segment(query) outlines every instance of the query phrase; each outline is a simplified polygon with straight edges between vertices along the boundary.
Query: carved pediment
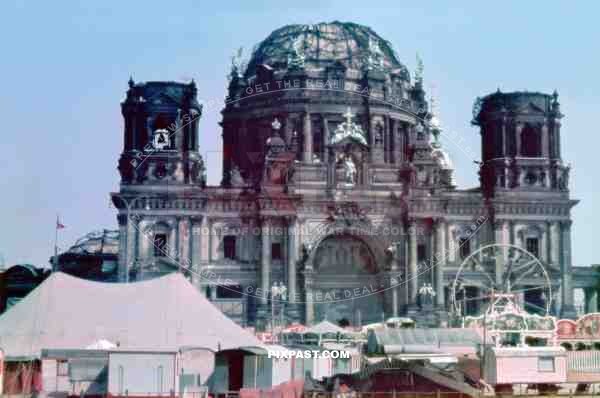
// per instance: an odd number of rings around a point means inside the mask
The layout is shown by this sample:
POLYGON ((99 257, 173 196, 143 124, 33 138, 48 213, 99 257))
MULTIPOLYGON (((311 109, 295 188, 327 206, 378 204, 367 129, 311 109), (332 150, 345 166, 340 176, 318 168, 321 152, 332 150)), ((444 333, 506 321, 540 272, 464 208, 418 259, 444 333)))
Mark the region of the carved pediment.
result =
POLYGON ((538 114, 542 115, 544 114, 544 110, 539 107, 532 102, 529 102, 529 103, 520 108, 515 111, 519 113, 532 114, 538 114))
POLYGON ((167 88, 167 92, 162 91, 151 97, 147 99, 147 102, 158 105, 170 105, 168 104, 179 106, 181 105, 181 102, 178 100, 175 92, 172 93, 172 95, 169 93, 167 88))
POLYGON ((359 204, 355 202, 345 202, 343 203, 338 203, 329 207, 328 210, 329 215, 328 220, 333 223, 344 223, 349 226, 357 222, 368 222, 368 216, 367 218, 368 209, 361 208, 359 204))

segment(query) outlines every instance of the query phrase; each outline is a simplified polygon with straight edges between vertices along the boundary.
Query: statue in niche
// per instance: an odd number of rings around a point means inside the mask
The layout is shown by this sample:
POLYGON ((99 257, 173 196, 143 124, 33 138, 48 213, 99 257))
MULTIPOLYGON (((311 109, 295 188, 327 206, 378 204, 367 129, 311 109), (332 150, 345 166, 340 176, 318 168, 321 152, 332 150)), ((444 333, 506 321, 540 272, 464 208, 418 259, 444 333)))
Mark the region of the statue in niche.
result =
POLYGON ((432 283, 425 283, 419 288, 419 292, 421 304, 425 306, 429 306, 433 304, 433 298, 435 297, 436 293, 433 288, 431 284, 432 283))
POLYGON ((354 185, 356 184, 356 180, 357 172, 356 166, 350 155, 347 155, 344 160, 344 167, 345 181, 347 184, 354 185))
POLYGON ((176 165, 175 169, 173 173, 172 179, 177 182, 183 182, 184 180, 185 174, 182 161, 178 161, 176 165))
POLYGON ((243 186, 245 183, 244 179, 239 169, 235 164, 230 171, 229 170, 231 184, 234 186, 243 186))

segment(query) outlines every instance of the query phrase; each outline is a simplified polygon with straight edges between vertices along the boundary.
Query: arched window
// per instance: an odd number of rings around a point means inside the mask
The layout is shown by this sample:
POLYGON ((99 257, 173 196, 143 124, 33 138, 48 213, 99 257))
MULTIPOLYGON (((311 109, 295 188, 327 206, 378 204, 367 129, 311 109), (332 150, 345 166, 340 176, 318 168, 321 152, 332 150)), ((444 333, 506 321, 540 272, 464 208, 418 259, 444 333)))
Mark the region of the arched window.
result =
POLYGON ((167 257, 171 255, 169 252, 170 248, 169 236, 171 231, 169 225, 163 222, 159 222, 153 226, 152 253, 154 257, 167 257))
POLYGON ((541 157, 541 132, 539 128, 526 124, 523 129, 521 133, 521 155, 527 157, 541 157))
POLYGON ((228 235, 223 237, 223 244, 224 258, 229 259, 235 259, 236 257, 236 236, 232 235, 228 235))

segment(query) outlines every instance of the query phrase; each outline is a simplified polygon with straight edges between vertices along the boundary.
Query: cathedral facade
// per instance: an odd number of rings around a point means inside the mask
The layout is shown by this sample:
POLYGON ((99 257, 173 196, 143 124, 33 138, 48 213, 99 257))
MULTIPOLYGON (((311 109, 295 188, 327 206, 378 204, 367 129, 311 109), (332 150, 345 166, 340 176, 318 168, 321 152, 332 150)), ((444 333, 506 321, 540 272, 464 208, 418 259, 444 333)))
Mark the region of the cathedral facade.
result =
POLYGON ((326 319, 360 325, 406 314, 431 324, 447 323, 449 317, 478 313, 492 292, 512 294, 526 306, 568 317, 574 316, 571 274, 571 209, 577 202, 569 197, 569 167, 562 162, 560 143, 561 112, 557 94, 531 92, 493 93, 475 100, 472 123, 480 128, 481 153, 475 155, 480 166, 480 186, 468 190, 456 187, 451 159, 440 142, 459 138, 445 132, 436 114, 435 100, 425 95, 421 65, 412 77, 386 41, 366 26, 337 22, 312 25, 289 25, 275 31, 256 47, 246 63, 240 53, 233 58, 227 95, 222 113, 223 174, 220 186, 208 186, 198 138, 198 121, 202 113, 195 83, 157 82, 131 83, 121 107, 124 120, 124 146, 119 162, 121 186, 111 199, 117 208, 120 233, 119 280, 139 280, 181 270, 220 308, 239 323, 264 327, 277 314, 278 320, 312 323, 326 319))

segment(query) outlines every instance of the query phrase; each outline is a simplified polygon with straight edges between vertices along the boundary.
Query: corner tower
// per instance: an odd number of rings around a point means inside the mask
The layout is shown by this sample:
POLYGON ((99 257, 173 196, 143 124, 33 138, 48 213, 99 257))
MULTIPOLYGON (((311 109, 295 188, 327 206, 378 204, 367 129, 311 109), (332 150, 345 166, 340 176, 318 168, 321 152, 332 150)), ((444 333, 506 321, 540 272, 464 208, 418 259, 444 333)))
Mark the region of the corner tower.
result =
MULTIPOLYGON (((535 92, 519 92, 503 93, 499 91, 476 100, 473 112, 473 124, 480 127, 482 150, 480 172, 481 188, 492 223, 494 241, 507 247, 511 245, 523 248, 540 261, 553 280, 553 300, 554 312, 566 318, 574 318, 576 314, 573 304, 571 240, 571 209, 579 202, 570 198, 569 189, 569 168, 562 160, 560 144, 561 111, 556 91, 552 95, 535 92)), ((504 263, 517 260, 512 257, 511 250, 507 249, 499 255, 504 256, 504 263)), ((524 302, 537 300, 532 296, 536 288, 533 284, 529 292, 525 292, 524 302)))
POLYGON ((124 121, 124 145, 119 164, 122 185, 151 184, 204 184, 204 166, 198 151, 198 123, 202 109, 196 99, 197 90, 195 83, 159 82, 136 83, 130 79, 126 98, 121 104, 124 121))
POLYGON ((120 235, 119 258, 119 281, 127 281, 159 275, 189 266, 192 247, 189 233, 195 220, 183 215, 185 209, 196 209, 205 185, 204 165, 198 150, 198 124, 202 109, 196 100, 197 90, 194 82, 186 83, 156 81, 136 83, 130 79, 126 96, 121 105, 124 122, 124 141, 118 167, 121 177, 120 191, 112 194, 112 201, 117 209, 120 235), (166 214, 174 209, 180 209, 179 215, 166 214))
POLYGON ((531 92, 521 92, 503 93, 498 90, 497 92, 476 100, 473 111, 473 124, 479 126, 482 143, 481 186, 485 195, 491 197, 498 191, 512 191, 516 190, 535 191, 568 191, 569 167, 562 163, 560 145, 560 129, 562 116, 557 93, 551 95, 531 92))

